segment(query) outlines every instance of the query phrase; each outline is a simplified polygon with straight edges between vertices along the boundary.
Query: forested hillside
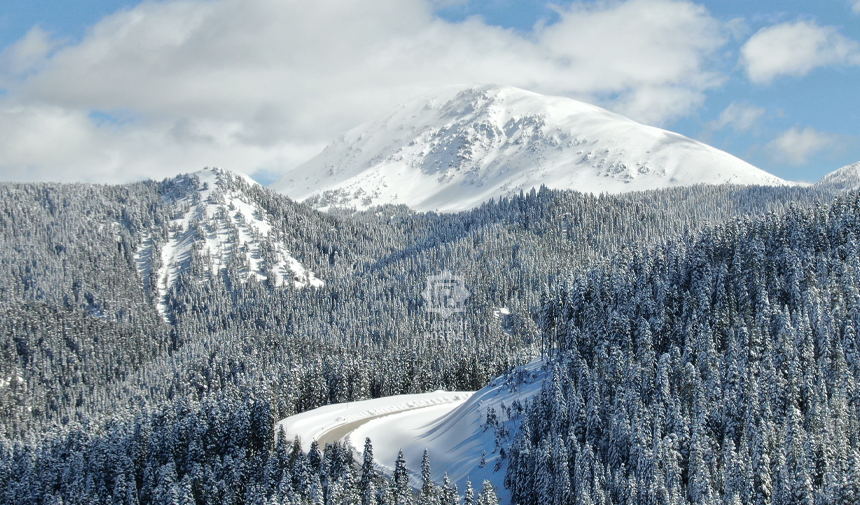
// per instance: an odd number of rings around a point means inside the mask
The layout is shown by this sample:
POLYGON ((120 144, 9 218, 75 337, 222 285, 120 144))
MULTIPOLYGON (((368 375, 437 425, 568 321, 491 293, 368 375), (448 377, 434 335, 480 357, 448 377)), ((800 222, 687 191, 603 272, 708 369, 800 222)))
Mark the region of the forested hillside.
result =
POLYGON ((510 450, 510 463, 506 481, 517 503, 696 503, 796 504, 855 503, 860 499, 860 342, 858 332, 860 314, 860 196, 853 194, 824 207, 797 208, 756 219, 739 219, 676 242, 649 248, 635 247, 600 268, 572 275, 548 298, 541 311, 541 329, 552 348, 552 379, 530 407, 510 450))
MULTIPOLYGON (((847 250, 833 227, 849 228, 855 203, 849 198, 830 208, 832 189, 699 186, 613 196, 542 190, 492 202, 462 214, 415 213, 404 207, 377 207, 364 212, 318 212, 226 173, 218 183, 240 203, 216 202, 227 213, 188 219, 203 186, 199 176, 121 186, 0 184, 0 410, 2 433, 0 495, 11 503, 111 503, 169 503, 177 493, 203 504, 216 485, 224 503, 261 503, 260 499, 338 503, 331 493, 334 472, 316 465, 307 475, 320 480, 316 495, 296 482, 276 492, 265 465, 289 452, 291 473, 299 454, 273 442, 273 420, 328 403, 436 389, 473 390, 551 347, 561 347, 558 363, 559 397, 572 409, 583 366, 602 389, 589 390, 601 429, 579 440, 595 454, 594 492, 618 498, 613 478, 627 486, 641 476, 628 451, 609 462, 611 421, 643 430, 650 420, 619 414, 634 395, 608 394, 628 381, 625 362, 638 339, 618 336, 640 331, 643 316, 653 337, 652 353, 671 369, 673 388, 691 382, 674 404, 691 434, 695 431, 689 415, 697 383, 716 397, 711 386, 729 343, 710 336, 713 355, 704 367, 684 331, 730 334, 739 348, 757 333, 759 312, 760 280, 773 308, 795 329, 804 327, 792 303, 804 304, 814 276, 824 314, 832 303, 828 269, 847 250), (428 277, 446 269, 463 276, 470 293, 465 312, 445 321, 427 312, 421 295, 428 277), (746 283, 745 299, 733 284, 719 310, 707 308, 719 289, 687 295, 681 280, 699 249, 707 283, 746 283), (280 249, 325 283, 314 285, 275 282, 265 264, 275 264, 280 249), (185 243, 189 252, 178 260, 169 290, 162 293, 153 275, 170 241, 185 243), (720 266, 729 250, 751 255, 755 245, 765 258, 798 249, 778 265, 720 266), (255 230, 242 240, 250 216, 235 216, 244 204, 254 209, 255 230), (208 226, 217 226, 226 247, 214 248, 208 226), (825 247, 807 262, 806 242, 825 247), (150 248, 151 268, 141 269, 141 252, 150 248), (575 305, 574 287, 579 286, 588 305, 575 305), (711 326, 717 312, 726 314, 718 332, 711 326), (795 278, 799 294, 781 295, 795 278), (743 314, 747 336, 739 336, 738 314, 743 314)), ((540 446, 548 449, 574 425, 563 419, 546 428, 533 412, 526 437, 511 452, 510 481, 522 503, 544 498, 526 479, 540 446)), ((709 496, 718 496, 724 437, 707 418, 709 496)), ((671 493, 688 496, 684 472, 671 493)), ((784 426, 776 422, 767 436, 771 448, 784 426)), ((735 453, 741 454, 741 430, 734 428, 735 453)), ((773 400, 772 415, 784 415, 785 405, 773 400)), ((564 446, 574 469, 578 448, 564 446)), ((813 402, 797 406, 803 419, 813 402)), ((642 372, 636 383, 658 380, 642 372)), ((677 453, 689 442, 678 434, 677 453)), ((808 326, 822 324, 811 311, 808 326)), ((822 380, 830 395, 834 384, 822 380)))

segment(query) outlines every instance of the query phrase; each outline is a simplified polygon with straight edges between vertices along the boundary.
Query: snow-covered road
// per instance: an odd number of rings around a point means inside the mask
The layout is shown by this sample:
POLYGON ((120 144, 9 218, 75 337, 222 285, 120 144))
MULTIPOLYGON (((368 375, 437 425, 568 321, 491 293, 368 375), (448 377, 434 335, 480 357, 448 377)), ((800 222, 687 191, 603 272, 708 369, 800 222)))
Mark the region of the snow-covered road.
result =
POLYGON ((407 411, 440 405, 448 405, 452 410, 472 396, 473 392, 458 392, 437 391, 429 393, 393 396, 362 401, 329 405, 289 417, 277 423, 276 429, 283 429, 289 440, 298 435, 306 451, 311 441, 316 440, 322 445, 344 439, 353 431, 364 424, 373 420, 407 411))
MULTIPOLYGON (((518 380, 513 382, 497 379, 477 393, 436 391, 431 393, 395 396, 326 406, 286 418, 278 423, 277 429, 283 428, 289 439, 298 435, 306 451, 313 439, 322 444, 341 441, 349 445, 360 459, 366 437, 373 443, 375 461, 380 470, 391 475, 398 452, 402 449, 415 486, 420 485, 420 470, 424 449, 429 451, 433 478, 438 484, 446 473, 462 492, 468 479, 478 489, 485 479, 493 483, 502 502, 509 502, 509 497, 502 485, 508 461, 502 458, 497 446, 494 430, 486 426, 487 412, 491 407, 504 422, 503 410, 517 401, 523 403, 540 391, 546 373, 539 360, 518 369, 518 380)), ((507 423, 519 423, 508 419, 507 423)))
MULTIPOLYGON (((357 430, 369 422, 385 417, 397 415, 405 412, 442 407, 446 413, 460 405, 466 399, 464 398, 440 405, 427 405, 408 407, 404 405, 402 409, 392 412, 377 415, 336 426, 320 434, 316 439, 321 446, 330 443, 338 442, 348 438, 357 430)), ((357 442, 352 445, 359 446, 357 442)), ((419 415, 424 414, 423 413, 414 413, 419 415)))

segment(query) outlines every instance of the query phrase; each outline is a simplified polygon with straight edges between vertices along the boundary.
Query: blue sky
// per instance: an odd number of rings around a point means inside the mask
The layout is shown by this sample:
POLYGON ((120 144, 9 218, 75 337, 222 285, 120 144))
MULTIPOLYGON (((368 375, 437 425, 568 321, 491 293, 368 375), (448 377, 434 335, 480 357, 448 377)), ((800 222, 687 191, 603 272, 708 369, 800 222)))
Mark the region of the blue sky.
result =
POLYGON ((0 139, 0 180, 81 180, 110 182, 163 177, 213 164, 244 171, 265 183, 312 156, 344 130, 374 118, 399 101, 432 88, 454 82, 494 82, 591 101, 639 120, 698 138, 786 179, 813 181, 832 170, 860 160, 860 0, 786 1, 727 1, 637 0, 583 3, 498 0, 418 0, 287 2, 276 0, 236 0, 139 2, 118 0, 65 1, 35 0, 0 4, 0 139), (678 42, 666 47, 665 37, 678 42))

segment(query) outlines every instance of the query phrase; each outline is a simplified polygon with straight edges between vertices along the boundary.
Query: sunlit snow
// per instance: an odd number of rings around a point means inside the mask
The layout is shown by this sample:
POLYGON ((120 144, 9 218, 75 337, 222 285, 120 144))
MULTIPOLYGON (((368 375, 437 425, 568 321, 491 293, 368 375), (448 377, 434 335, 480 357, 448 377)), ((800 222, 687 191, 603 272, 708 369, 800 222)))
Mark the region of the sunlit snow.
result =
POLYGON ((356 127, 328 146, 321 154, 286 174, 270 188, 322 209, 335 205, 362 208, 386 203, 405 204, 417 210, 457 211, 472 208, 490 199, 545 185, 554 189, 569 189, 594 193, 613 193, 698 184, 738 184, 783 185, 788 183, 722 151, 675 133, 641 124, 598 107, 566 98, 545 96, 515 88, 487 85, 447 87, 411 100, 378 121, 356 127))
POLYGON ((322 442, 346 441, 360 459, 366 437, 372 440, 375 462, 380 470, 391 475, 398 451, 402 449, 415 487, 420 486, 420 470, 424 450, 428 449, 434 481, 441 482, 445 473, 463 491, 467 479, 479 488, 484 480, 492 481, 503 503, 510 498, 503 484, 508 462, 501 456, 493 429, 486 429, 487 412, 491 407, 502 422, 507 423, 512 434, 520 419, 508 419, 503 413, 503 404, 509 407, 516 401, 522 404, 540 392, 546 373, 540 360, 535 361, 514 371, 504 378, 498 378, 476 393, 435 391, 431 393, 403 395, 326 406, 286 418, 277 424, 290 439, 298 435, 307 451, 311 440, 322 442))

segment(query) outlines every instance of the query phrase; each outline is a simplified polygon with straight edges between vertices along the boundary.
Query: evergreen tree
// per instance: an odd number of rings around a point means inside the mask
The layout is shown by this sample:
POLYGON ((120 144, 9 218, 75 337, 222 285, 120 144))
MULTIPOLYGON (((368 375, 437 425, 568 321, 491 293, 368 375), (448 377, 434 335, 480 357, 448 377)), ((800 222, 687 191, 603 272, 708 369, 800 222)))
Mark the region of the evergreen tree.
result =
POLYGON ((443 484, 439 499, 440 505, 458 505, 459 501, 459 497, 456 484, 452 484, 447 473, 446 473, 443 479, 443 484))
POLYGON ((412 502, 412 495, 408 472, 402 450, 399 450, 395 465, 391 487, 393 500, 395 505, 410 505, 412 502))
POLYGON ((363 453, 363 460, 361 470, 361 475, 359 483, 359 490, 362 505, 372 505, 375 496, 373 450, 369 436, 365 441, 363 453))
POLYGON ((466 487, 464 492, 463 505, 475 505, 475 497, 473 488, 470 480, 467 480, 466 487))
POLYGON ((498 505, 499 501, 494 487, 489 481, 485 480, 483 483, 482 488, 478 496, 477 505, 498 505))
POLYGON ((425 448, 423 455, 421 467, 422 471, 422 484, 419 502, 423 505, 431 505, 437 502, 437 490, 432 480, 429 456, 429 452, 425 448))

